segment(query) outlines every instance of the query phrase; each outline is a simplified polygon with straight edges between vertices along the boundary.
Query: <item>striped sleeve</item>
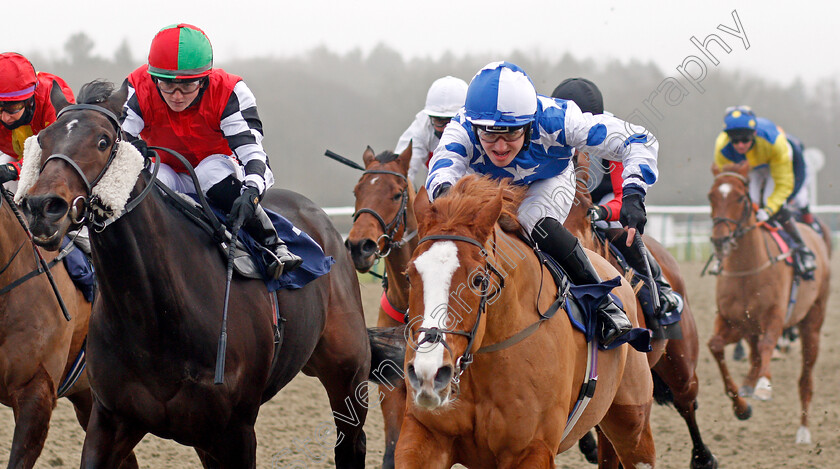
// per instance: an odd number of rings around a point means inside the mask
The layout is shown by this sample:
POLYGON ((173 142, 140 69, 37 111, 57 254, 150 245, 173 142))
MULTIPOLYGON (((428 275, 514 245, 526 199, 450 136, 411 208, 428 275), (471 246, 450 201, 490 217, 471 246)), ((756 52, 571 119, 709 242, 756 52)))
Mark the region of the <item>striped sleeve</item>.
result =
POLYGON ((134 88, 129 81, 128 86, 128 93, 126 102, 123 107, 123 112, 120 118, 123 119, 121 126, 123 131, 134 139, 138 138, 145 125, 140 109, 137 96, 134 88))
POLYGON ((244 166, 245 172, 244 183, 257 188, 261 194, 275 183, 273 174, 269 166, 267 156, 262 145, 263 133, 262 124, 258 114, 254 95, 244 82, 240 80, 235 86, 229 98, 222 115, 220 127, 231 149, 244 166))
POLYGON ((433 195, 437 187, 444 183, 454 184, 467 173, 474 146, 462 122, 464 118, 463 113, 459 113, 446 127, 429 163, 429 173, 425 185, 429 199, 433 201, 433 195))

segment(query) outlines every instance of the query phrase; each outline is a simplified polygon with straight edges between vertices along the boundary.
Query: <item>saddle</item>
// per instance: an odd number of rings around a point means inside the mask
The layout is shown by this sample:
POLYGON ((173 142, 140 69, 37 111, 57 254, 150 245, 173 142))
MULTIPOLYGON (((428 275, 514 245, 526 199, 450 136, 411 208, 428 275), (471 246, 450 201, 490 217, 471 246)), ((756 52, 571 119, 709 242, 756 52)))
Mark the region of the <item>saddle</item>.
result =
POLYGON ((319 244, 308 235, 279 214, 264 208, 280 236, 291 250, 303 258, 303 262, 300 267, 290 272, 286 272, 278 279, 271 279, 266 273, 266 266, 259 252, 265 249, 244 230, 240 230, 236 239, 224 223, 226 216, 223 211, 215 207, 210 207, 216 218, 212 220, 208 218, 197 199, 191 194, 183 194, 175 192, 156 180, 155 183, 166 202, 176 208, 188 219, 207 232, 216 243, 225 262, 228 258, 230 243, 233 243, 233 270, 240 276, 253 279, 262 279, 270 292, 282 289, 298 289, 315 279, 329 272, 332 265, 335 261, 332 257, 325 254, 319 244))

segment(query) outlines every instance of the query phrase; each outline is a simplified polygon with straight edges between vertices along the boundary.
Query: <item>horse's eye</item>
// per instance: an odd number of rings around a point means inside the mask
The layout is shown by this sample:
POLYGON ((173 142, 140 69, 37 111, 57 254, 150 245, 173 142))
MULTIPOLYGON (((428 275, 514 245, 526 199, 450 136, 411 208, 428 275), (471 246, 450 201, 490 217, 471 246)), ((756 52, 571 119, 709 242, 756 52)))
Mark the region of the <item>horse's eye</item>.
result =
POLYGON ((397 201, 402 197, 402 192, 401 192, 399 193, 398 193, 392 197, 392 200, 397 201))
POLYGON ((99 139, 98 144, 98 146, 97 144, 99 150, 102 151, 106 150, 108 148, 109 144, 110 143, 108 138, 104 136, 99 139))
POLYGON ((410 285, 411 281, 410 283, 410 278, 409 274, 406 273, 405 276, 406 282, 410 285))
POLYGON ((473 279, 473 286, 477 288, 483 288, 484 286, 485 281, 485 277, 481 275, 476 275, 473 279))

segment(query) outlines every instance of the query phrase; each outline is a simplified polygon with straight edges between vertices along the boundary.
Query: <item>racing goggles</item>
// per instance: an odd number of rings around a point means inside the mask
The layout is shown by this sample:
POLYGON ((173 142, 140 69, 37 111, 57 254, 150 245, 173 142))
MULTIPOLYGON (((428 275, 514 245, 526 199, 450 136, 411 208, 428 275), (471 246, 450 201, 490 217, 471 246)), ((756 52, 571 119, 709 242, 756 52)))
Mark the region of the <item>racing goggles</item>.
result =
POLYGON ((512 142, 517 140, 525 134, 527 126, 513 127, 491 126, 476 126, 476 134, 480 140, 486 143, 494 143, 501 139, 505 140, 507 142, 512 142))
POLYGON ((0 102, 0 113, 4 112, 11 115, 19 112, 23 110, 26 106, 26 101, 16 101, 14 102, 0 102))
POLYGON ((158 89, 165 94, 173 94, 177 91, 180 91, 183 95, 194 93, 200 88, 202 79, 176 82, 171 81, 157 80, 158 89))

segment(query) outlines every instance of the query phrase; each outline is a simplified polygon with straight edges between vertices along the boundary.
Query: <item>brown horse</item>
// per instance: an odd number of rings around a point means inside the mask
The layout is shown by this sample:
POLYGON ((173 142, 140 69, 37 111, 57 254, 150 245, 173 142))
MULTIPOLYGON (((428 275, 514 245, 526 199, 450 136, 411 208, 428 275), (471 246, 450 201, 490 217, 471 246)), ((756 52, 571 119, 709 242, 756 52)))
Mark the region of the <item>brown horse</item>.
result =
MULTIPOLYGON (((417 344, 406 349, 406 372, 411 392, 396 452, 397 468, 448 468, 457 462, 475 468, 553 468, 555 454, 566 450, 597 423, 613 442, 624 467, 654 467, 655 453, 649 422, 653 383, 645 356, 624 345, 610 351, 598 351, 596 341, 588 343, 563 310, 549 320, 541 321, 540 313, 550 310, 558 292, 551 276, 524 242, 511 233, 520 229, 514 215, 525 190, 483 178, 468 176, 460 180, 447 195, 430 204, 427 198, 418 197, 415 207, 421 239, 409 265, 410 291, 410 331, 417 344), (594 393, 582 391, 592 385, 593 372, 599 375, 594 393)), ((620 286, 613 290, 637 325, 632 288, 622 277, 620 286)), ((619 275, 602 257, 590 253, 592 262, 603 279, 619 275)))
MULTIPOLYGON (((702 440, 696 417, 697 400, 699 383, 696 371, 699 354, 699 342, 696 324, 688 301, 685 283, 675 259, 661 244, 648 235, 642 235, 645 245, 660 264, 663 274, 674 290, 683 297, 684 306, 680 322, 682 339, 666 339, 654 337, 651 343, 652 351, 646 355, 654 377, 654 395, 658 404, 672 403, 686 423, 693 446, 690 468, 717 468, 717 460, 702 440)), ((564 224, 580 241, 583 246, 598 253, 610 261, 620 271, 624 269, 606 244, 594 232, 587 212, 593 205, 587 185, 586 171, 579 171, 575 201, 564 224)), ((599 445, 603 458, 610 459, 611 450, 603 445, 599 445)), ((644 315, 639 313, 639 322, 645 322, 644 315)), ((579 163, 585 168, 587 161, 583 158, 579 163)), ((637 311, 641 312, 641 305, 637 300, 637 311)))
POLYGON ((709 195, 713 223, 712 240, 716 253, 722 260, 723 269, 716 283, 717 313, 714 333, 708 345, 719 366, 727 395, 732 398, 735 414, 740 420, 748 419, 752 411, 744 397, 766 400, 771 398, 770 367, 772 352, 784 328, 794 326, 799 327, 802 343, 802 370, 799 382, 801 419, 795 442, 810 443, 810 432, 808 428, 808 413, 813 391, 813 370, 818 354, 821 327, 825 318, 830 274, 827 248, 821 237, 807 225, 798 225, 802 238, 815 255, 817 266, 813 280, 798 280, 794 308, 789 308, 794 277, 793 267, 781 261, 785 256, 771 239, 771 233, 755 220, 756 208, 750 198, 748 188, 749 167, 745 164, 731 164, 720 169, 713 167, 714 179, 709 195), (745 337, 749 345, 751 367, 739 391, 725 363, 724 346, 735 342, 745 337))
MULTIPOLYGON (((384 290, 377 321, 377 327, 387 328, 401 325, 408 306, 409 285, 404 273, 417 243, 416 231, 417 227, 413 206, 415 197, 414 189, 407 176, 412 146, 410 145, 399 156, 389 150, 376 156, 370 146, 364 151, 363 158, 365 170, 354 189, 355 209, 354 222, 345 243, 350 253, 357 271, 364 273, 369 271, 377 259, 384 258, 385 263, 384 290)), ((394 468, 394 452, 404 414, 406 393, 404 380, 395 380, 395 382, 380 386, 382 411, 385 425, 385 450, 383 458, 382 469, 394 468)))
POLYGON ((53 125, 38 135, 43 157, 34 169, 41 172, 23 200, 36 241, 51 249, 70 226, 84 222, 96 227, 90 232, 93 256, 101 287, 90 322, 88 375, 94 394, 94 404, 82 454, 81 468, 114 468, 148 432, 195 448, 205 467, 255 468, 256 438, 253 428, 260 406, 302 371, 319 378, 328 394, 336 425, 335 465, 340 468, 364 468, 366 403, 365 394, 371 359, 370 339, 365 327, 357 276, 340 236, 325 213, 305 197, 289 191, 269 191, 262 202, 285 216, 297 227, 306 232, 336 261, 329 272, 296 289, 279 291, 275 300, 262 281, 234 276, 230 289, 223 384, 213 384, 224 298, 227 265, 211 235, 165 200, 139 156, 121 137, 117 117, 127 96, 126 86, 115 92, 109 82, 92 82, 81 89, 78 105, 66 108, 53 125), (280 317, 274 327, 275 310, 280 317))

